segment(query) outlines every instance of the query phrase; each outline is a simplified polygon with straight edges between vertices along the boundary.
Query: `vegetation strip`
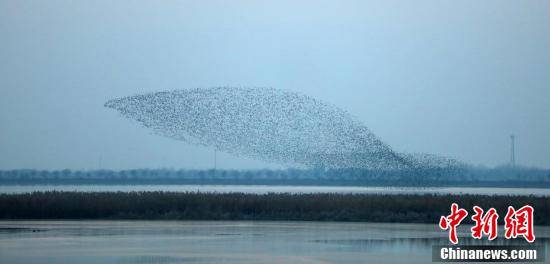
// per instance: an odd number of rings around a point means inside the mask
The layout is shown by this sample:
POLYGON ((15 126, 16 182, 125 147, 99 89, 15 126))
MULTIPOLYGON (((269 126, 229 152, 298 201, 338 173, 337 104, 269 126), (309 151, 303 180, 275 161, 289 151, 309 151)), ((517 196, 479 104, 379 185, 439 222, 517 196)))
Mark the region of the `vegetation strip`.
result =
POLYGON ((447 215, 454 201, 464 208, 471 208, 475 205, 485 208, 494 207, 499 212, 505 212, 508 206, 520 207, 527 204, 532 205, 535 209, 535 225, 550 225, 550 197, 522 196, 454 195, 421 195, 349 194, 321 193, 317 194, 275 194, 211 193, 187 192, 62 192, 53 191, 21 194, 0 194, 0 219, 152 219, 197 220, 285 220, 391 222, 418 223, 436 223, 441 215, 447 215))

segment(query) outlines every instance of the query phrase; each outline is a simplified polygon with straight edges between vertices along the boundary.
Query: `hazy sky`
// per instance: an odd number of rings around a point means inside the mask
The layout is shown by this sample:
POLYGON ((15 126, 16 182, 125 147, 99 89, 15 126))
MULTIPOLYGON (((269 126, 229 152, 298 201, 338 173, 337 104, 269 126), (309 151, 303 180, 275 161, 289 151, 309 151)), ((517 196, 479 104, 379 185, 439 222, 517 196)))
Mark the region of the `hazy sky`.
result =
MULTIPOLYGON (((362 1, 44 1, 0 0, 0 169, 29 168, 47 169, 142 168, 207 168, 213 165, 213 150, 157 136, 103 105, 108 99, 154 91, 217 86, 268 86, 300 92, 344 108, 364 122, 372 131, 398 151, 434 153, 454 157, 474 164, 497 165, 509 161, 509 134, 517 134, 517 161, 525 165, 550 167, 550 1, 362 1)), ((228 168, 260 168, 274 165, 218 153, 218 166, 228 168)))

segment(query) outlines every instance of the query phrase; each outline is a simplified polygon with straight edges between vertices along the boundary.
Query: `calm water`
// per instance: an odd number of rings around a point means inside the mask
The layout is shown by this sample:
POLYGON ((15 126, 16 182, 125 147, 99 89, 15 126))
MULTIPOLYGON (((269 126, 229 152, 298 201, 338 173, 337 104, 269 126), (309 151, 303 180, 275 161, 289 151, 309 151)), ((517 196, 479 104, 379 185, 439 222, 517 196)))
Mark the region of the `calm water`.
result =
POLYGON ((85 192, 100 191, 121 191, 125 192, 134 191, 167 191, 182 192, 189 191, 212 192, 226 193, 231 192, 254 193, 260 194, 272 192, 277 193, 369 193, 392 194, 476 194, 503 195, 525 195, 550 196, 550 188, 494 188, 454 187, 366 187, 340 186, 282 186, 250 185, 0 185, 0 193, 24 193, 36 191, 46 191, 50 190, 69 191, 81 191, 85 192))
MULTIPOLYGON (((420 224, 331 223, 311 222, 253 222, 241 221, 227 222, 191 221, 187 222, 169 221, 0 221, 0 263, 431 263, 431 245, 448 244, 445 234, 434 225, 420 224)), ((549 244, 550 227, 536 227, 537 244, 549 244)), ((461 244, 472 244, 474 241, 466 238, 469 227, 461 225, 461 244)), ((522 240, 496 240, 491 245, 512 243, 527 244, 522 240)), ((487 244, 485 240, 474 242, 487 244)), ((547 252, 550 247, 546 245, 547 252)))

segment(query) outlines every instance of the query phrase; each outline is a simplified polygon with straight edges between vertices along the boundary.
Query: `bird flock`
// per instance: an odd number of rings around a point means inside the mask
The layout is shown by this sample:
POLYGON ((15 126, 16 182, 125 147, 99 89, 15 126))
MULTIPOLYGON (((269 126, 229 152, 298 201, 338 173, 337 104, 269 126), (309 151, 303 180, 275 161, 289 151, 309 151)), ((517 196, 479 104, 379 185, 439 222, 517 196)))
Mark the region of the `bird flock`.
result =
POLYGON ((355 168, 385 170, 393 170, 417 168, 443 168, 461 165, 457 160, 426 154, 407 154, 397 153, 370 131, 366 126, 343 109, 302 94, 271 88, 215 87, 157 92, 109 100, 105 106, 116 110, 126 117, 135 120, 145 127, 160 135, 198 145, 212 147, 219 151, 277 163, 301 165, 314 168, 355 168))

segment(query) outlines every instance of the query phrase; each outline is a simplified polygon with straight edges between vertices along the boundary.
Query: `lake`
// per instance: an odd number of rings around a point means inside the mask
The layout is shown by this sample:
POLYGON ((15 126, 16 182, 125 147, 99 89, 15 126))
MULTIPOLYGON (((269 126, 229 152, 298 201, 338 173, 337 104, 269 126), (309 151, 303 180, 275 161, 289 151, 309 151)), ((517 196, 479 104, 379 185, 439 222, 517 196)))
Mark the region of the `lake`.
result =
POLYGON ((500 195, 523 195, 550 196, 550 188, 499 188, 477 187, 381 187, 327 186, 289 186, 267 185, 0 185, 0 193, 26 193, 36 191, 49 191, 53 190, 64 191, 74 191, 91 192, 98 191, 113 192, 120 191, 124 192, 135 191, 159 191, 182 192, 214 192, 223 193, 236 192, 261 194, 270 193, 329 193, 384 194, 477 194, 500 195))
MULTIPOLYGON (((446 234, 434 225, 416 224, 309 222, 200 221, 0 221, 0 263, 427 263, 431 262, 431 245, 448 245, 446 234)), ((550 228, 536 226, 537 245, 549 244, 550 228)), ((467 238, 469 227, 459 226, 460 242, 466 244, 487 244, 487 240, 475 241, 467 238)), ((492 245, 509 243, 526 244, 524 240, 502 240, 498 238, 492 245)))

